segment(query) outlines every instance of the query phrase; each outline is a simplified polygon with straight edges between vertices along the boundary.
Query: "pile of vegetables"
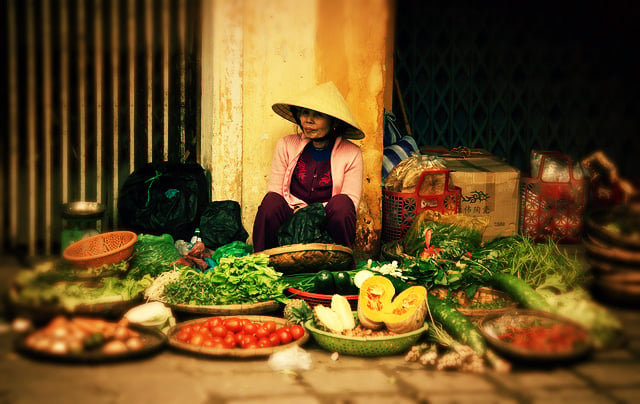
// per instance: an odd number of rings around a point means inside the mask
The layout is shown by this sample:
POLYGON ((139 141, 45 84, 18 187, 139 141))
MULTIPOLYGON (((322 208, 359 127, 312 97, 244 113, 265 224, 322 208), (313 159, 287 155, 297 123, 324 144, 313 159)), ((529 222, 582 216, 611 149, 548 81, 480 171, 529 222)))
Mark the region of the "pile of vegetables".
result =
POLYGON ((45 327, 30 334, 25 340, 25 345, 31 349, 49 354, 62 355, 72 354, 77 355, 84 353, 97 351, 106 354, 120 354, 139 350, 144 347, 144 342, 139 333, 129 328, 126 319, 118 322, 110 322, 99 319, 81 317, 67 318, 63 316, 57 316, 48 323, 45 327))
POLYGON ((303 337, 305 333, 304 328, 300 325, 282 326, 278 327, 275 321, 271 320, 256 322, 246 318, 232 317, 211 317, 195 323, 182 326, 177 332, 176 337, 178 341, 192 345, 208 348, 231 349, 248 349, 265 348, 288 344, 303 337))
POLYGON ((72 311, 80 305, 92 305, 102 303, 110 303, 135 299, 142 294, 147 287, 153 282, 150 276, 145 276, 137 280, 128 278, 122 279, 114 276, 104 277, 97 282, 86 282, 80 281, 76 278, 69 278, 67 273, 63 271, 47 271, 41 272, 26 270, 18 273, 16 277, 16 294, 14 302, 22 305, 39 307, 52 306, 62 307, 68 311, 72 311))
POLYGON ((282 292, 288 286, 283 280, 281 274, 275 271, 269 264, 269 257, 264 254, 253 254, 240 257, 230 256, 220 258, 220 262, 216 267, 204 272, 199 271, 193 268, 183 268, 167 272, 165 276, 156 278, 151 286, 156 292, 154 297, 163 302, 173 304, 204 305, 224 305, 261 302, 271 300, 286 303, 287 299, 282 292))

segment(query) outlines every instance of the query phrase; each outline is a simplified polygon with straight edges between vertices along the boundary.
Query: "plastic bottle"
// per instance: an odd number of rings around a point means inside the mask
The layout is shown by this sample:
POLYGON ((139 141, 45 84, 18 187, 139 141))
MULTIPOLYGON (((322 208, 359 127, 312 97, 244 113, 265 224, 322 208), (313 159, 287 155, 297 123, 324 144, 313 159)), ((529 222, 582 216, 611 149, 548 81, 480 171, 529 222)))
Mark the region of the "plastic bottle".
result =
POLYGON ((191 239, 191 244, 194 245, 198 242, 202 242, 200 230, 199 228, 196 228, 194 234, 194 235, 191 239))

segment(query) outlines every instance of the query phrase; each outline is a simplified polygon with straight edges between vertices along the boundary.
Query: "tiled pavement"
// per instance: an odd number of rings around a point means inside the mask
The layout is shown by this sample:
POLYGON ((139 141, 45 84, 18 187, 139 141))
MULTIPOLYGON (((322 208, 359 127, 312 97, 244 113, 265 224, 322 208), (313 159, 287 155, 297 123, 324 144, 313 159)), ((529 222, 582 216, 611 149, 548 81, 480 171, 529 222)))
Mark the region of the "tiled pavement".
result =
MULTIPOLYGON (((595 353, 592 357, 573 365, 552 369, 515 368, 509 373, 493 373, 475 374, 426 370, 418 363, 405 361, 402 356, 382 358, 360 358, 341 356, 336 360, 309 341, 303 348, 312 356, 312 369, 292 373, 273 372, 265 359, 204 359, 166 350, 151 358, 133 362, 89 366, 46 363, 27 359, 13 352, 10 333, 0 332, 0 403, 91 403, 98 404, 143 403, 213 403, 246 404, 260 403, 287 404, 340 403, 344 404, 425 403, 640 403, 640 309, 611 308, 625 325, 626 343, 617 348, 595 353)), ((5 286, 16 264, 3 259, 0 265, 0 285, 5 286)), ((0 322, 0 329, 6 329, 8 324, 0 322)))

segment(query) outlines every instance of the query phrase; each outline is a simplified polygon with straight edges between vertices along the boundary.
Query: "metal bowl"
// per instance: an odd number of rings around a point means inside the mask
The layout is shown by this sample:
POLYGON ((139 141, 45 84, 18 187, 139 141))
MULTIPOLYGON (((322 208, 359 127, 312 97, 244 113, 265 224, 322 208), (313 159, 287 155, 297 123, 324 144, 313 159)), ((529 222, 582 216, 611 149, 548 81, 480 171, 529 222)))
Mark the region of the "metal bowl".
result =
POLYGON ((104 213, 106 209, 105 205, 101 203, 97 202, 87 201, 76 201, 74 202, 70 202, 63 205, 62 213, 64 218, 81 219, 100 218, 104 213))

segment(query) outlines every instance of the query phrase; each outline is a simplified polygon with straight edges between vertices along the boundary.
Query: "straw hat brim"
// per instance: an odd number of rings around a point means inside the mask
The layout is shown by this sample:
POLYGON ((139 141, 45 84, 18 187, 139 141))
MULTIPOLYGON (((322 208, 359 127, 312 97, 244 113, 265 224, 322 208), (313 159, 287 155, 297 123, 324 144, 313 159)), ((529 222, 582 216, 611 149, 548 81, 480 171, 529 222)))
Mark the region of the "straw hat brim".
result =
POLYGON ((297 123, 292 111, 290 107, 305 108, 326 114, 345 123, 346 127, 342 138, 355 139, 361 139, 366 136, 358 124, 347 103, 333 82, 328 82, 319 85, 305 92, 287 100, 283 100, 272 105, 273 111, 290 122, 297 123))

